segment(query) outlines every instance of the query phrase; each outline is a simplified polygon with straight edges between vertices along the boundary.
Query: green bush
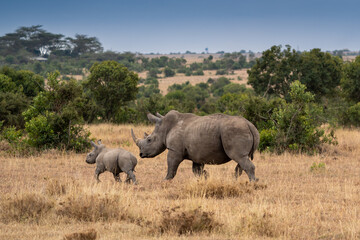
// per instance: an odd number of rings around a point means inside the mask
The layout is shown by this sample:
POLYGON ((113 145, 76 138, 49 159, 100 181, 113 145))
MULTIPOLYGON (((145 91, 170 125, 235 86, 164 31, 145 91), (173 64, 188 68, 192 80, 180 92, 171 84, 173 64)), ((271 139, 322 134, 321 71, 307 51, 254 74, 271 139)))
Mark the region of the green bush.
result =
POLYGON ((262 131, 262 137, 265 142, 262 142, 260 150, 270 149, 272 151, 279 153, 286 151, 314 153, 318 150, 321 144, 326 143, 337 143, 332 131, 326 135, 324 129, 320 128, 322 123, 318 118, 318 115, 321 115, 321 108, 313 103, 314 95, 309 92, 306 92, 306 86, 302 84, 298 81, 294 81, 290 86, 290 102, 287 103, 275 110, 272 116, 272 127, 270 132, 262 131), (277 131, 274 137, 273 131, 277 131))
POLYGON ((226 75, 227 73, 228 72, 224 69, 220 69, 216 71, 216 75, 226 75))
POLYGON ((260 139, 259 150, 262 151, 269 150, 267 151, 273 152, 274 150, 274 144, 272 143, 276 142, 276 137, 277 131, 273 129, 264 129, 260 131, 260 139))
MULTIPOLYGON (((28 143, 26 137, 25 139, 23 130, 19 130, 12 126, 10 127, 5 127, 1 132, 0 137, 0 141, 3 140, 7 141, 9 145, 8 153, 16 155, 20 155, 24 156, 27 155, 31 155, 33 152, 33 150, 28 143)), ((0 130, 1 128, 1 121, 0 123, 0 130)))
POLYGON ((164 72, 165 77, 173 77, 175 75, 175 71, 168 67, 165 67, 164 72))
POLYGON ((56 148, 76 151, 81 152, 86 151, 90 146, 89 132, 83 128, 82 121, 83 123, 82 114, 85 110, 85 97, 81 85, 74 80, 66 81, 58 81, 59 72, 48 74, 49 88, 35 97, 33 105, 23 113, 25 121, 25 129, 28 134, 28 141, 29 145, 41 150, 51 148, 56 148))
POLYGON ((358 103, 354 105, 349 107, 343 115, 341 120, 342 124, 346 126, 350 126, 359 127, 360 125, 360 102, 358 102, 358 103))

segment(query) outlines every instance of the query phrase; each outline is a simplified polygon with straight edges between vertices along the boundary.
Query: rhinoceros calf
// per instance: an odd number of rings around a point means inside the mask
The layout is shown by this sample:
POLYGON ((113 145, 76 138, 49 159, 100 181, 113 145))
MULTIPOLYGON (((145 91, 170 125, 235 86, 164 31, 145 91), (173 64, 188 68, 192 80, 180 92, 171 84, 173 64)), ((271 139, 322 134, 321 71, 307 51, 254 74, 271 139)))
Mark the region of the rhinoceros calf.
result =
POLYGON ((95 178, 100 183, 99 176, 100 174, 106 171, 113 173, 115 180, 121 182, 119 174, 124 171, 127 175, 126 183, 130 183, 131 179, 134 184, 138 184, 137 183, 134 173, 135 166, 137 165, 137 160, 135 156, 131 153, 123 149, 117 148, 119 149, 112 149, 106 148, 106 146, 102 144, 99 139, 97 146, 92 140, 91 144, 94 148, 94 150, 88 154, 87 153, 86 161, 88 164, 92 164, 96 163, 95 178))
POLYGON ((165 179, 172 179, 176 174, 179 164, 185 159, 190 159, 193 163, 193 171, 195 175, 199 175, 206 174, 204 167, 205 164, 222 164, 232 160, 238 163, 235 169, 235 176, 240 176, 243 170, 247 173, 250 181, 256 181, 255 172, 255 166, 249 158, 253 159, 253 155, 259 144, 259 133, 255 126, 243 117, 234 116, 230 116, 223 114, 215 114, 202 117, 187 113, 182 113, 172 110, 164 116, 148 114, 148 119, 155 124, 155 130, 149 135, 145 135, 145 139, 137 139, 131 129, 132 136, 140 151, 140 157, 145 158, 155 157, 166 149, 168 149, 167 161, 168 167, 167 175, 165 179))

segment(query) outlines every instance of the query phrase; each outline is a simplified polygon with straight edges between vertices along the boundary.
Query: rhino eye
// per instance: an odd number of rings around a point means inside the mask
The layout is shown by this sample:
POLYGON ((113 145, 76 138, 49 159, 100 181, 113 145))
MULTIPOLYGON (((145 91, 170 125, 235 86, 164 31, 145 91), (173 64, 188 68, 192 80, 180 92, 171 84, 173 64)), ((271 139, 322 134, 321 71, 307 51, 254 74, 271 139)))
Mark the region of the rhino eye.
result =
POLYGON ((147 142, 150 143, 151 141, 151 139, 149 138, 147 138, 147 142))

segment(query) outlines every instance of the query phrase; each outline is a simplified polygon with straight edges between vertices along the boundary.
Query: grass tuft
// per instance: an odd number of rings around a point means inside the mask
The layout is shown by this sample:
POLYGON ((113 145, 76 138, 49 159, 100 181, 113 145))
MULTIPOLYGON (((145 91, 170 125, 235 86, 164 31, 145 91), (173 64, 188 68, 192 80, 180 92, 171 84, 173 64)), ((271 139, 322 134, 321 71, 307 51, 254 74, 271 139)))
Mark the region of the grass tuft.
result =
POLYGON ((2 222, 6 223, 11 221, 22 222, 37 222, 53 208, 54 204, 51 200, 39 194, 31 193, 26 193, 24 194, 16 195, 7 199, 4 201, 2 201, 0 213, 0 217, 2 222))
POLYGON ((162 219, 159 228, 161 233, 175 233, 179 235, 192 234, 198 232, 206 232, 210 233, 214 229, 222 225, 214 220, 213 213, 209 212, 203 211, 200 207, 192 210, 186 211, 178 211, 181 207, 175 207, 168 210, 162 211, 162 219))
POLYGON ((243 229, 244 232, 247 232, 251 234, 254 234, 261 237, 270 237, 272 238, 281 236, 284 232, 282 229, 281 224, 275 219, 271 213, 265 211, 262 213, 252 213, 248 216, 242 218, 241 225, 243 229))
POLYGON ((239 197, 245 194, 249 194, 256 190, 266 189, 268 187, 262 184, 256 183, 250 183, 246 182, 244 183, 240 183, 236 181, 232 182, 223 182, 219 180, 211 179, 206 180, 202 179, 191 183, 185 187, 185 192, 194 197, 199 197, 212 198, 221 199, 231 197, 239 197))
POLYGON ((46 193, 50 196, 57 196, 66 194, 66 186, 65 184, 60 182, 57 180, 50 180, 46 187, 46 193))
POLYGON ((95 229, 90 229, 84 232, 79 232, 68 234, 64 236, 63 240, 95 240, 97 237, 97 233, 95 229))

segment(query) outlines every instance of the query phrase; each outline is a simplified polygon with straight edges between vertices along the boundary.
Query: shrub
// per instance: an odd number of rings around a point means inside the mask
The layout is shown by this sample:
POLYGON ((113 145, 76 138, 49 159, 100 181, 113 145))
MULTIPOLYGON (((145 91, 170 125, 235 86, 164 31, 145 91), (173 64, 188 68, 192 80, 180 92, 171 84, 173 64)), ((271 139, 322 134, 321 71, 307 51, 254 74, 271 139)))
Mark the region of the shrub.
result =
POLYGON ((354 105, 349 107, 342 116, 340 121, 343 125, 350 126, 359 127, 360 125, 360 102, 358 102, 358 103, 354 105))
POLYGON ((224 69, 220 69, 216 71, 216 75, 226 75, 227 73, 228 72, 224 69))
POLYGON ((82 121, 82 112, 85 111, 85 97, 81 86, 74 80, 64 82, 58 81, 59 72, 49 74, 49 89, 41 93, 35 98, 32 106, 23 113, 26 122, 25 129, 28 134, 28 143, 32 146, 38 149, 57 148, 63 148, 67 150, 73 150, 79 152, 86 151, 90 146, 89 132, 83 128, 82 121))
POLYGON ((266 149, 280 153, 286 150, 298 152, 303 152, 312 153, 315 151, 319 150, 321 144, 326 143, 336 143, 336 141, 332 131, 326 135, 324 129, 320 128, 322 122, 317 118, 321 113, 321 108, 313 103, 314 95, 308 92, 305 92, 306 86, 295 80, 290 86, 290 102, 287 103, 274 110, 270 122, 272 125, 269 130, 261 131, 261 137, 260 150, 264 150, 266 149))
POLYGON ((277 131, 273 129, 264 129, 260 131, 260 139, 259 150, 262 151, 269 150, 270 152, 274 151, 274 144, 272 143, 276 142, 276 137, 277 131))
POLYGON ((165 77, 173 77, 175 75, 175 71, 168 67, 165 67, 164 72, 165 77))

